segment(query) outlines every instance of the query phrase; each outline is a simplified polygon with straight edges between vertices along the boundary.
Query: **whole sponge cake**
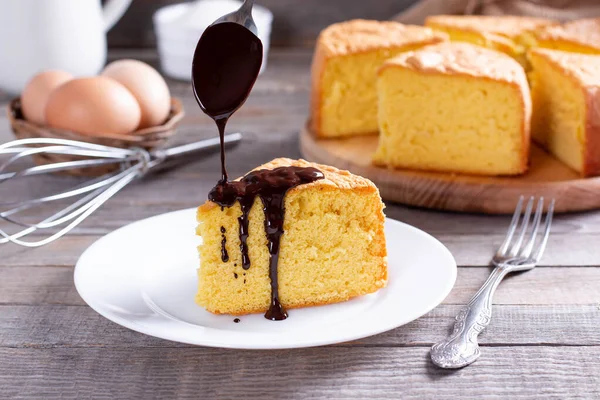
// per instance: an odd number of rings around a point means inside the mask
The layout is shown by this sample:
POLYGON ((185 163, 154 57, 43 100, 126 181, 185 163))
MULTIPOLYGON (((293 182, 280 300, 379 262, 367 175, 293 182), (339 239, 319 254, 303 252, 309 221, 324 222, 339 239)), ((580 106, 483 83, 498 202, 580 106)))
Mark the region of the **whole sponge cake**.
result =
POLYGON ((406 53, 385 62, 378 74, 378 90, 380 137, 374 160, 376 164, 392 167, 489 175, 514 175, 524 173, 528 165, 530 133, 531 100, 525 72, 515 60, 504 54, 481 47, 463 43, 445 43, 406 53))
POLYGON ((545 27, 558 24, 558 22, 548 19, 518 16, 468 16, 439 15, 427 17, 425 25, 439 31, 449 33, 451 41, 467 42, 499 51, 509 55, 519 61, 523 66, 527 66, 526 52, 534 32, 545 27))
POLYGON ((446 40, 446 35, 424 27, 404 25, 396 22, 384 22, 365 20, 354 20, 332 25, 321 32, 317 41, 312 67, 311 124, 313 132, 322 137, 333 137, 377 133, 376 78, 376 71, 385 60, 406 51, 441 42, 446 40))
POLYGON ((581 19, 568 22, 563 25, 545 27, 534 35, 537 41, 537 46, 544 48, 555 49, 564 51, 588 54, 600 54, 600 18, 592 18, 590 19, 581 19))
POLYGON ((533 102, 532 133, 534 140, 543 146, 560 160, 584 176, 600 175, 600 55, 587 55, 544 49, 533 49, 529 55, 533 70, 530 75, 533 102))
MULTIPOLYGON (((280 303, 287 308, 293 308, 333 303, 347 300, 353 297, 375 292, 387 284, 387 268, 383 205, 377 189, 369 180, 332 167, 296 160, 280 158, 257 168, 270 170, 288 166, 318 168, 325 178, 289 189, 284 200, 284 230, 280 244, 277 279, 280 303)), ((239 203, 223 208, 210 201, 199 207, 197 215, 199 224, 197 231, 203 242, 199 249, 200 256, 199 283, 196 302, 211 312, 238 315, 268 311, 271 298, 271 283, 269 273, 269 253, 265 228, 265 217, 261 200, 257 196, 248 216, 248 233, 247 242, 250 265, 245 270, 242 262, 239 217, 243 214, 239 203), (224 248, 228 254, 225 262, 221 254, 224 248)))

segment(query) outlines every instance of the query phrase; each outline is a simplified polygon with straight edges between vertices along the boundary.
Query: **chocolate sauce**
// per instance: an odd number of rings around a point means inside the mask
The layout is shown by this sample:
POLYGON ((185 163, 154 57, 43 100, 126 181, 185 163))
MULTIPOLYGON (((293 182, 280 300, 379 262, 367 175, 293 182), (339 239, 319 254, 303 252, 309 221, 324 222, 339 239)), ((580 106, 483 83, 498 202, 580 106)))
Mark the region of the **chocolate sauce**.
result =
POLYGON ((239 323, 240 321, 240 319, 238 318, 236 318, 232 321, 235 323, 239 323))
POLYGON ((204 32, 197 45, 194 55, 192 66, 192 83, 195 96, 202 110, 216 122, 221 140, 221 181, 226 182, 228 177, 225 165, 224 140, 225 127, 229 118, 246 100, 257 78, 262 64, 263 52, 262 41, 250 31, 241 25, 231 22, 222 22, 208 27, 204 32))
POLYGON ((226 247, 226 237, 225 235, 226 231, 225 229, 222 225, 220 229, 222 235, 221 246, 221 258, 223 262, 228 262, 229 258, 228 253, 226 247))
MULTIPOLYGON (((299 185, 309 183, 323 178, 323 173, 314 168, 290 167, 281 167, 271 170, 260 170, 251 172, 238 181, 229 181, 225 165, 224 140, 225 127, 229 118, 245 101, 257 78, 262 62, 262 43, 255 35, 244 27, 235 23, 223 22, 207 28, 198 43, 194 56, 192 68, 192 82, 195 96, 202 110, 214 120, 218 128, 221 142, 221 178, 209 194, 209 200, 221 206, 221 211, 239 202, 243 214, 238 218, 239 226, 240 248, 243 269, 248 270, 251 265, 247 243, 249 232, 249 212, 257 196, 261 199, 265 218, 265 229, 270 257, 269 262, 269 275, 271 283, 271 302, 265 317, 272 320, 282 320, 287 318, 287 313, 279 301, 278 286, 278 262, 281 237, 283 233, 284 213, 284 199, 288 190, 299 185)), ((221 243, 222 259, 225 263, 229 259, 225 246, 226 240, 222 226, 223 239, 221 243)))

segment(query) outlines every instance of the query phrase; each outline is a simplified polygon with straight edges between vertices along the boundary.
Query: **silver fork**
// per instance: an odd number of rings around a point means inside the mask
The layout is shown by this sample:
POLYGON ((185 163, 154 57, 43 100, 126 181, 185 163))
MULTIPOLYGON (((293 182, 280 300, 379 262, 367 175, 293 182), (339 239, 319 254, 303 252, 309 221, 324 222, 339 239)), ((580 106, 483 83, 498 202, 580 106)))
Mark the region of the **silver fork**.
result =
POLYGON ((461 368, 474 362, 481 354, 477 339, 479 334, 489 325, 491 319, 492 303, 492 297, 497 287, 504 277, 509 273, 533 269, 542 257, 548 240, 554 208, 554 200, 551 201, 547 211, 543 229, 541 233, 541 240, 536 240, 539 235, 544 203, 543 197, 538 200, 532 223, 532 230, 528 232, 534 200, 533 196, 528 201, 522 217, 522 208, 524 199, 521 195, 514 213, 504 241, 490 263, 495 267, 485 283, 456 317, 453 331, 448 338, 434 345, 431 350, 431 358, 434 364, 443 368, 461 368), (513 240, 519 225, 520 231, 517 238, 513 240), (526 236, 528 242, 523 246, 526 236))

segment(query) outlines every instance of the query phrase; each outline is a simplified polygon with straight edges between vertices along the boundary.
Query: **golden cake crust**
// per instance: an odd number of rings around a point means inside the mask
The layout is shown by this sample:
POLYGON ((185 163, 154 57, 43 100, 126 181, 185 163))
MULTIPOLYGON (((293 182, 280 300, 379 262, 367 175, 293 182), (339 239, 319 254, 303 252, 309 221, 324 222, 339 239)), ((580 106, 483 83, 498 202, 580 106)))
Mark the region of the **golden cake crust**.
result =
POLYGON ((464 16, 442 15, 426 17, 425 26, 437 26, 456 29, 465 31, 495 34, 511 38, 515 38, 525 32, 532 31, 548 25, 554 25, 558 22, 549 19, 518 16, 464 16))
POLYGON ((574 81, 576 85, 580 86, 584 96, 586 105, 584 150, 582 172, 584 176, 600 175, 600 56, 572 53, 555 50, 543 49, 538 49, 530 50, 530 56, 537 56, 545 59, 555 68, 559 70, 565 76, 574 81))
POLYGON ((529 68, 525 52, 531 45, 536 31, 545 27, 558 24, 558 22, 549 19, 513 16, 462 16, 441 15, 427 17, 425 25, 448 33, 452 41, 465 41, 505 53, 516 59, 525 69, 529 68))
POLYGON ((379 21, 358 19, 334 24, 323 30, 318 37, 311 68, 311 118, 310 122, 311 130, 318 136, 327 136, 322 133, 321 125, 323 97, 323 78, 328 60, 333 57, 370 52, 382 48, 402 48, 413 45, 425 45, 443 42, 448 40, 448 35, 423 26, 404 25, 400 23, 391 21, 379 21))
POLYGON ((407 52, 386 61, 379 71, 380 73, 387 68, 398 66, 427 73, 435 73, 449 75, 459 75, 483 78, 526 86, 527 82, 526 77, 520 64, 511 57, 503 53, 466 43, 455 42, 451 43, 445 43, 429 46, 419 50, 407 52))
POLYGON ((562 41, 591 48, 596 49, 600 51, 600 18, 591 18, 589 19, 584 19, 576 20, 560 25, 547 27, 538 32, 535 36, 542 41, 562 41))
POLYGON ((446 35, 421 26, 407 25, 391 21, 378 21, 357 19, 331 25, 320 33, 318 40, 321 52, 326 56, 340 56, 370 51, 384 47, 402 47, 417 42, 433 43, 444 40, 446 35))
MULTIPOLYGON (((358 191, 363 192, 376 192, 377 188, 374 183, 367 179, 357 175, 352 174, 346 170, 341 170, 334 167, 315 163, 300 159, 297 160, 288 158, 277 158, 252 170, 269 169, 273 169, 286 166, 307 167, 312 167, 318 169, 324 174, 324 178, 313 182, 297 186, 289 190, 288 194, 319 187, 323 190, 332 189, 341 189, 358 191)), ((208 201, 198 208, 198 212, 204 212, 218 206, 215 203, 208 201)))

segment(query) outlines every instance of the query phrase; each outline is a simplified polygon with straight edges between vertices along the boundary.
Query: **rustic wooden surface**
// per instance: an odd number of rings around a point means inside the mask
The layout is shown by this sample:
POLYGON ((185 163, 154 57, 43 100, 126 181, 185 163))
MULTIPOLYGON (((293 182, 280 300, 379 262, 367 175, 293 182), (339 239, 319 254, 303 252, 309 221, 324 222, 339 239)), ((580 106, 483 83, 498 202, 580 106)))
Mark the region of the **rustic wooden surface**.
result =
POLYGON ((534 144, 531 150, 530 167, 525 175, 513 177, 470 176, 466 175, 409 170, 391 169, 372 165, 372 157, 376 150, 378 139, 375 135, 336 139, 319 139, 310 130, 307 123, 300 132, 300 148, 303 156, 316 162, 350 170, 373 181, 378 187, 383 198, 387 200, 420 207, 443 210, 492 214, 513 214, 516 200, 521 196, 542 196, 548 199, 552 198, 556 200, 555 212, 586 211, 600 209, 600 177, 583 179, 580 175, 534 144))
MULTIPOLYGON (((40 249, 25 249, 10 245, 0 247, 0 398, 159 398, 259 398, 264 399, 471 398, 519 399, 524 398, 600 398, 600 248, 600 211, 557 216, 547 252, 539 268, 507 279, 498 289, 492 323, 481 337, 483 356, 475 364, 458 371, 441 370, 432 365, 428 357, 429 346, 447 334, 455 314, 484 281, 489 271, 487 261, 502 239, 508 217, 430 211, 388 203, 386 214, 429 232, 449 247, 460 266, 455 288, 441 306, 420 319, 387 333, 355 342, 310 349, 271 351, 246 351, 211 349, 169 342, 130 331, 102 318, 82 302, 73 285, 73 265, 86 247, 107 232, 141 218, 200 204, 218 177, 218 156, 214 155, 176 170, 153 176, 126 188, 68 237, 40 249)), ((247 104, 231 120, 231 130, 250 132, 245 144, 229 152, 229 164, 232 175, 241 174, 251 167, 278 156, 299 157, 298 133, 307 115, 310 52, 303 50, 276 50, 247 104)), ((170 82, 173 94, 182 97, 187 115, 174 142, 185 142, 214 135, 213 123, 196 108, 188 83, 170 82)), ((0 187, 2 202, 69 183, 72 178, 54 177, 32 184, 20 185, 13 191, 0 187)), ((0 143, 11 138, 6 117, 0 115, 0 143)), ((111 57, 137 57, 156 62, 152 53, 111 53, 111 57)), ((0 104, 5 105, 9 97, 0 95, 0 104)))

